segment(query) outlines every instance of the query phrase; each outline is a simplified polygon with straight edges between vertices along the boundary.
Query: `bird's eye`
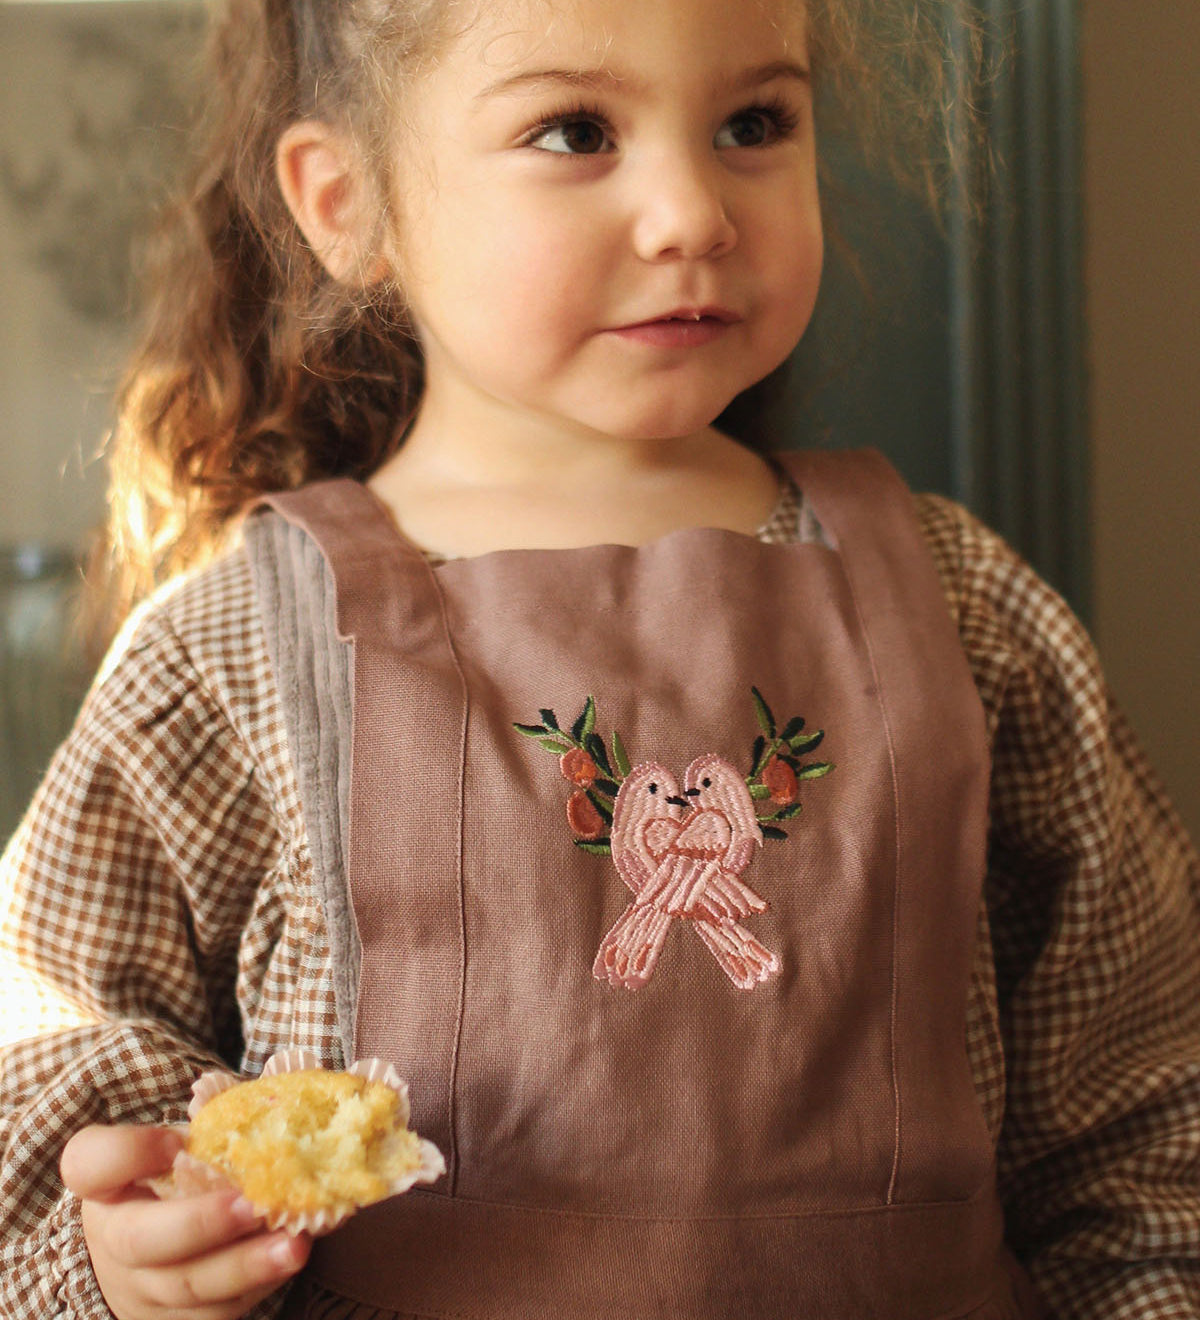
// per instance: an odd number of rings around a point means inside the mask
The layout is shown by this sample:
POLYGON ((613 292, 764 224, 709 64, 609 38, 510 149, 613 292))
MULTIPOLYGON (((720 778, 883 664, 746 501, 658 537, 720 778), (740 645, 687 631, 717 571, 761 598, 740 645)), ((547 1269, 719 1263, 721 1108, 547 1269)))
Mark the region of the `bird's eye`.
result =
POLYGON ((706 789, 710 787, 712 783, 711 779, 706 777, 706 778, 702 780, 702 787, 706 789))
POLYGON ((657 783, 649 783, 649 791, 652 795, 657 794, 658 788, 657 783))

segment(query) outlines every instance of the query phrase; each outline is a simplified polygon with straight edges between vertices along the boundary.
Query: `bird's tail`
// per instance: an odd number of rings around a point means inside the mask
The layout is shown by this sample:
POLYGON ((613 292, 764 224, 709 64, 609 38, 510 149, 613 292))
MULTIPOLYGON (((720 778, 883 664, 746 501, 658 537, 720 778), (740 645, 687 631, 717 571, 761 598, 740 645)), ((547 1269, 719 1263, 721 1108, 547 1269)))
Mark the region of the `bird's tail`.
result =
POLYGON ((638 989, 650 980, 672 921, 671 915, 651 905, 634 903, 628 907, 602 941, 593 968, 596 979, 629 989, 638 989))
POLYGON ((731 921, 717 921, 704 917, 693 920, 694 928, 709 948, 719 965, 736 987, 749 990, 780 972, 781 964, 778 956, 767 949, 739 924, 731 921))

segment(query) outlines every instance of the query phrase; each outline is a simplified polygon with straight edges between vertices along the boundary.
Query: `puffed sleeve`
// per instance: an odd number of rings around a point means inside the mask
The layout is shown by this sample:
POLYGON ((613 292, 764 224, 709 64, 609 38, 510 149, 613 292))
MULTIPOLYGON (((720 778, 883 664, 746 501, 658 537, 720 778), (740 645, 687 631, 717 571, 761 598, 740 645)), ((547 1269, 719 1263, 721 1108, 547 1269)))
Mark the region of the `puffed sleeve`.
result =
POLYGON ((246 745, 199 677, 165 615, 150 611, 120 649, 97 684, 0 864, 3 945, 8 958, 50 984, 73 1006, 79 1026, 10 1045, 0 1059, 0 1313, 14 1317, 108 1317, 92 1273, 74 1199, 60 1185, 57 1169, 61 1149, 73 1132, 90 1123, 173 1123, 183 1121, 192 1080, 205 1067, 237 1067, 243 1048, 237 989, 240 943, 283 861, 283 842, 273 803, 246 745))
POLYGON ((993 755, 987 907, 995 958, 995 993, 1004 1056, 1005 1108, 997 1156, 1010 1238, 1058 1320, 1164 1320, 1200 1316, 1200 865, 1193 845, 1107 689, 1093 645, 1066 605, 1015 553, 961 510, 943 501, 925 501, 923 516, 952 566, 960 633, 988 713, 993 755))

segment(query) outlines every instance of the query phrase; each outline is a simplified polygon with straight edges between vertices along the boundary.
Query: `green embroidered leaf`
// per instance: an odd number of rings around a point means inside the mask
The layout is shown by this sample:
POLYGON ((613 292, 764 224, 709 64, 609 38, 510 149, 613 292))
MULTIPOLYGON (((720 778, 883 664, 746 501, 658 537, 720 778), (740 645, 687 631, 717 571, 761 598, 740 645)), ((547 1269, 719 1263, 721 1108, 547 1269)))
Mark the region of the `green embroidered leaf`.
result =
POLYGON ((548 730, 543 725, 528 725, 515 723, 513 727, 524 736, 540 740, 547 734, 548 730))
POLYGON ((764 784, 751 784, 749 787, 750 795, 753 800, 765 800, 770 798, 771 794, 770 788, 764 784))
POLYGON ((801 780, 810 780, 822 777, 830 773, 834 768, 834 763, 824 762, 818 762, 802 768, 797 774, 797 778, 801 780))
POLYGON ((554 711, 548 708, 542 708, 539 712, 547 729, 558 730, 559 726, 554 711))
POLYGON ((605 823, 611 826, 613 818, 613 814, 611 806, 598 794, 591 789, 586 791, 588 798, 596 809, 605 823))
POLYGON ((776 736, 776 724, 774 716, 762 695, 756 687, 752 687, 751 692, 759 725, 766 737, 773 740, 776 736))
POLYGON ((585 748, 605 774, 611 777, 612 771, 607 752, 602 739, 595 732, 585 736, 582 741, 585 748))
POLYGON ((616 769, 621 779, 627 778, 631 771, 631 764, 622 740, 618 732, 614 729, 612 735, 613 753, 616 764, 616 769))
POLYGON ((574 845, 583 851, 593 855, 602 856, 611 856, 611 840, 606 839, 592 841, 574 840, 574 845))
POLYGON ((784 830, 768 825, 762 825, 761 830, 764 839, 783 840, 787 840, 788 836, 784 830))
POLYGON ((788 722, 783 731, 781 737, 784 742, 789 742, 799 734, 805 725, 805 720, 802 716, 797 716, 788 722))
POLYGON ((790 748, 794 753, 800 755, 813 750, 823 741, 825 735, 824 730, 800 737, 794 737, 787 740, 790 748))
POLYGON ((562 739, 557 739, 549 737, 540 737, 538 740, 541 746, 547 750, 558 754, 562 754, 572 750, 572 744, 562 739))
POLYGON ((762 768, 765 750, 767 745, 766 738, 760 735, 755 740, 752 750, 752 768, 747 782, 754 780, 762 768))
POLYGON ((608 779, 597 779, 593 785, 594 788, 611 798, 615 798, 619 792, 620 788, 620 784, 608 779))
POLYGON ((783 807, 769 819, 777 821, 791 819, 799 815, 803 809, 803 804, 796 802, 783 807))
POLYGON ((576 721, 572 729, 573 736, 580 744, 584 743, 588 736, 594 732, 596 720, 596 704, 593 697, 589 695, 586 700, 584 709, 576 721))

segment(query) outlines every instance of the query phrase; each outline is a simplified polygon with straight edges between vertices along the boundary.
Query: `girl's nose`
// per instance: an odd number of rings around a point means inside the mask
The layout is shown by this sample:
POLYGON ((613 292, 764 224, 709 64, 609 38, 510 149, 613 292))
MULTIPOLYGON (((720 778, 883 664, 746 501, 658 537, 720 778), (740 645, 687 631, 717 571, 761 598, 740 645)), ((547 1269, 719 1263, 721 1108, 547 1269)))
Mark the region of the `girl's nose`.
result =
POLYGON ((705 163, 675 160, 668 164, 660 161, 646 170, 638 189, 634 244, 638 255, 645 261, 714 259, 724 255, 737 245, 737 231, 729 216, 717 168, 706 168, 705 163))

